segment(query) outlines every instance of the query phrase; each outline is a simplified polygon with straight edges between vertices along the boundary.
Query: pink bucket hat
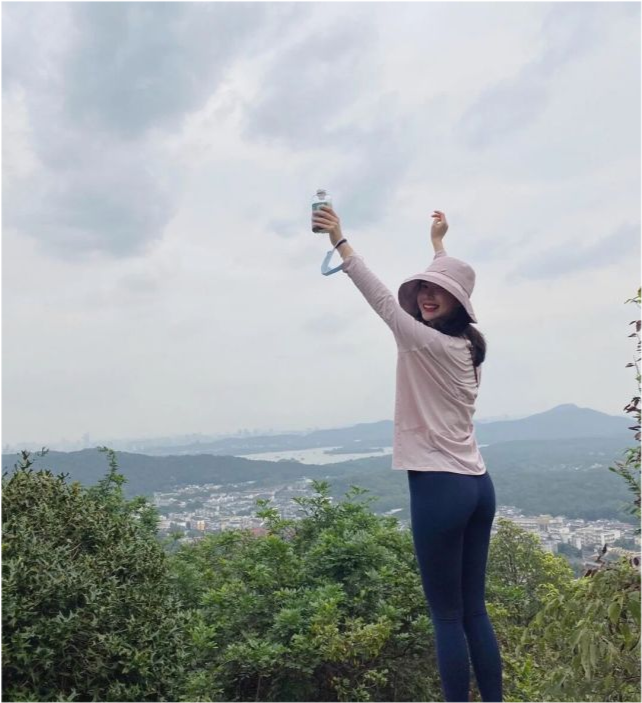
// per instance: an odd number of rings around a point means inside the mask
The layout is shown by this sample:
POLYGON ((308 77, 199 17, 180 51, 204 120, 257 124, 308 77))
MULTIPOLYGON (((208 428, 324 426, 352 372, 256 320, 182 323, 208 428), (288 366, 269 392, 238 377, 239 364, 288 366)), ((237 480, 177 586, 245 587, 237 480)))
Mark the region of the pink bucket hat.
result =
POLYGON ((477 320, 470 299, 474 288, 476 275, 472 267, 463 261, 449 256, 443 256, 434 259, 430 266, 423 273, 419 273, 406 279, 401 285, 398 292, 398 301, 402 308, 414 317, 420 313, 417 301, 420 281, 427 281, 438 285, 448 291, 462 304, 474 324, 477 320))

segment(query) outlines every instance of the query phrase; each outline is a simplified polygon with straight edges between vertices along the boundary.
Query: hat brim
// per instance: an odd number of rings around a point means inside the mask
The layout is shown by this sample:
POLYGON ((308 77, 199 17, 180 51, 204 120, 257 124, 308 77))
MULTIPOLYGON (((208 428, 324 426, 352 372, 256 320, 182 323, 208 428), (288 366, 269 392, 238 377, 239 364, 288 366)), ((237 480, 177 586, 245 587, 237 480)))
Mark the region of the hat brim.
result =
POLYGON ((410 277, 403 282, 399 288, 398 293, 398 302, 403 309, 413 317, 417 317, 420 313, 419 307, 417 301, 420 282, 424 281, 433 283, 441 287, 455 297, 465 309, 472 322, 478 323, 471 303, 467 296, 453 285, 448 278, 438 273, 431 273, 420 273, 410 277))

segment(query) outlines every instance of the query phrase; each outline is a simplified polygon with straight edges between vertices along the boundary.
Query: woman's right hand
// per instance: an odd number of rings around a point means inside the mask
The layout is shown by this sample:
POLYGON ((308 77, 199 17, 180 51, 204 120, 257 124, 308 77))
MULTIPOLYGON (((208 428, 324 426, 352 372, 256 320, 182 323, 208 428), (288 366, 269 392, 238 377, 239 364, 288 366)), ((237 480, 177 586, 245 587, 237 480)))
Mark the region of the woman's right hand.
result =
POLYGON ((431 228, 431 242, 442 242, 448 228, 448 224, 445 215, 442 211, 434 210, 432 217, 434 217, 431 228))

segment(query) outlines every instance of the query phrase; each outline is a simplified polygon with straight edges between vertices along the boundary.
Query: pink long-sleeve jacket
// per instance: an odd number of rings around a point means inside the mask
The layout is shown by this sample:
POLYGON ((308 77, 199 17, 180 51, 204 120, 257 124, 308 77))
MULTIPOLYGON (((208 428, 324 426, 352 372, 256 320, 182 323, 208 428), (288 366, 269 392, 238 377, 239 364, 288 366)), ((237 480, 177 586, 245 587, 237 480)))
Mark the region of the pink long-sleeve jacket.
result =
MULTIPOLYGON (((392 470, 442 471, 474 475, 484 474, 487 470, 477 444, 473 422, 478 386, 473 365, 470 341, 465 338, 453 337, 440 332, 416 320, 402 308, 393 294, 367 266, 361 256, 355 253, 345 258, 341 268, 351 279, 370 305, 391 329, 397 345, 397 359, 392 470)), ((446 255, 445 251, 436 252, 435 258, 446 255)), ((476 371, 481 380, 481 365, 476 371)))

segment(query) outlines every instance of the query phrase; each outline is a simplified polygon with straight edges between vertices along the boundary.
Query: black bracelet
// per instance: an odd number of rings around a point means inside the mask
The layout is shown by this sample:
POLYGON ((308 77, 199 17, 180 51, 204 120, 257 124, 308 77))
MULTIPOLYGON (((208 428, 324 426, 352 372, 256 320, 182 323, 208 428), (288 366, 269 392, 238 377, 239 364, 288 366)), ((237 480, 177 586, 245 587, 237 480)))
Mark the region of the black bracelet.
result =
POLYGON ((338 247, 342 244, 347 242, 347 239, 345 238, 343 238, 335 245, 334 249, 338 249, 338 247))

